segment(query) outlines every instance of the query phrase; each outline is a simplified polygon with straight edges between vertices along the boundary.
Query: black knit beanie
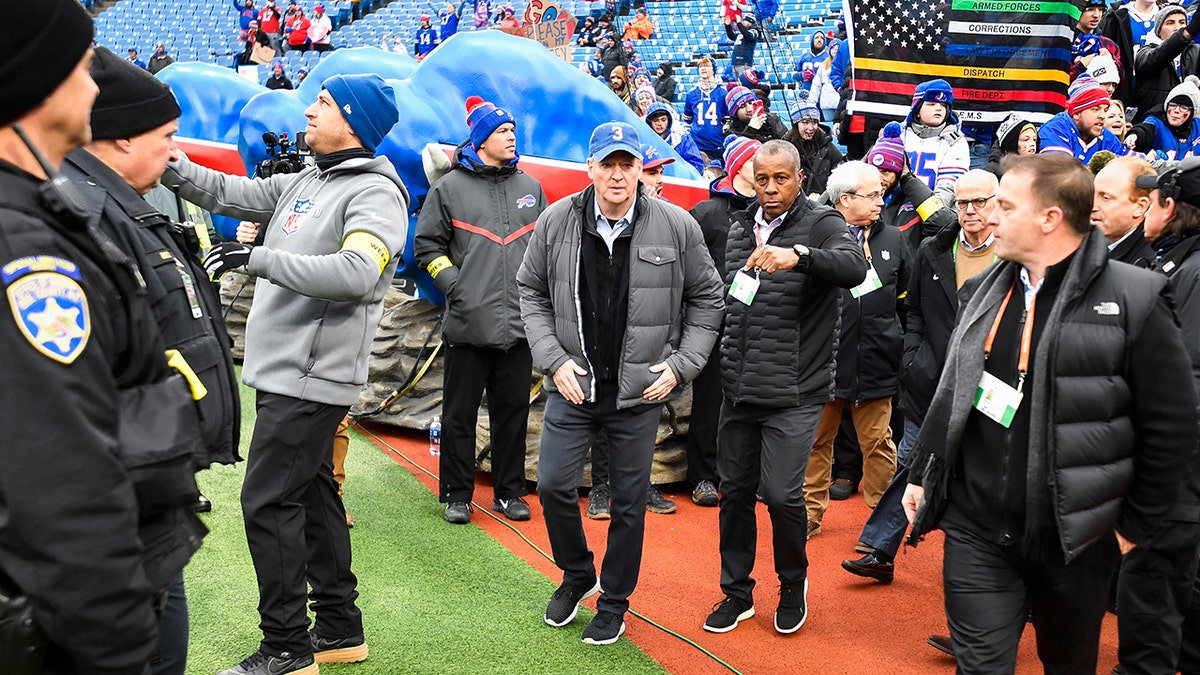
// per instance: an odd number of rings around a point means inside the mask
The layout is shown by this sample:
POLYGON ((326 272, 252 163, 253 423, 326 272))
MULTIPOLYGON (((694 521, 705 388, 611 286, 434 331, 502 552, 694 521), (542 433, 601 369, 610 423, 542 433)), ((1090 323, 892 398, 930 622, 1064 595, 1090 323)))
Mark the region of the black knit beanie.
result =
POLYGON ((0 126, 7 126, 37 107, 65 81, 91 45, 94 33, 92 19, 76 0, 38 0, 7 4, 0 26, 0 42, 11 51, 0 60, 0 126))
POLYGON ((145 70, 118 56, 106 48, 97 46, 90 73, 100 89, 92 109, 91 122, 93 139, 129 138, 152 130, 180 117, 181 110, 169 86, 145 70))

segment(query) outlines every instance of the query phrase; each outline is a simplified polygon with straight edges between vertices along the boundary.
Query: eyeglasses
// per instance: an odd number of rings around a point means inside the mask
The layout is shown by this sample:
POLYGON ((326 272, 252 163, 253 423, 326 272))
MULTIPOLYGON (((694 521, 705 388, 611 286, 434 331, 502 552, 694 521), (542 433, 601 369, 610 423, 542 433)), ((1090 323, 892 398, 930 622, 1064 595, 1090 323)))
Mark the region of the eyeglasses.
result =
POLYGON ((883 193, 880 189, 867 194, 862 194, 855 192, 851 192, 847 193, 854 196, 872 201, 874 201, 881 198, 883 193))
POLYGON ((972 199, 958 199, 954 200, 955 207, 959 210, 966 210, 968 205, 973 206, 976 210, 980 210, 985 207, 990 200, 997 196, 994 194, 990 196, 972 199))
POLYGON ((1166 111, 1187 112, 1193 112, 1192 108, 1187 106, 1175 103, 1168 103, 1166 107, 1166 111))

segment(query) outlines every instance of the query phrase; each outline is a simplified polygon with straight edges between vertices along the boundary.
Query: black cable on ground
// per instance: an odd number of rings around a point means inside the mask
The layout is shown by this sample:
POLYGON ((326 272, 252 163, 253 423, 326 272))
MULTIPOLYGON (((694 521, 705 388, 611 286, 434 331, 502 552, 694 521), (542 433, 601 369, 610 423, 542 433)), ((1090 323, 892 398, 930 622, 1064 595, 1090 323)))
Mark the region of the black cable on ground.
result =
MULTIPOLYGON (((629 613, 650 625, 682 641, 710 658, 737 675, 742 675, 741 671, 691 639, 666 627, 644 615, 631 609, 629 613)), ((530 539, 520 530, 504 519, 491 512, 491 510, 472 500, 472 505, 476 511, 487 516, 511 530, 534 550, 548 561, 554 563, 553 557, 530 539)), ((385 447, 394 455, 401 458, 423 473, 435 480, 439 480, 439 476, 418 463, 393 446, 371 430, 364 427, 356 420, 352 425, 365 435, 370 437, 385 447)))

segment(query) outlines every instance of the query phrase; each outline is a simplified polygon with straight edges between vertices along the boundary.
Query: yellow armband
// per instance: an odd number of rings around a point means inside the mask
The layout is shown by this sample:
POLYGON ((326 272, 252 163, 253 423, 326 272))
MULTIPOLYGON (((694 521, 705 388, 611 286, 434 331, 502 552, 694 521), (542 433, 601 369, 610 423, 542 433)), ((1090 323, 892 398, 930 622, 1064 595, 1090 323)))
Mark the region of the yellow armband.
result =
POLYGON ((943 203, 938 199, 936 195, 932 195, 915 208, 922 221, 926 220, 939 210, 944 207, 943 203))
POLYGON ((392 256, 384 242, 374 235, 363 231, 355 231, 346 236, 343 242, 342 250, 353 250, 363 252, 378 265, 380 273, 385 269, 392 256))
POLYGON ((450 267, 454 266, 447 256, 443 255, 438 257, 429 263, 426 268, 431 277, 436 279, 439 273, 450 267))

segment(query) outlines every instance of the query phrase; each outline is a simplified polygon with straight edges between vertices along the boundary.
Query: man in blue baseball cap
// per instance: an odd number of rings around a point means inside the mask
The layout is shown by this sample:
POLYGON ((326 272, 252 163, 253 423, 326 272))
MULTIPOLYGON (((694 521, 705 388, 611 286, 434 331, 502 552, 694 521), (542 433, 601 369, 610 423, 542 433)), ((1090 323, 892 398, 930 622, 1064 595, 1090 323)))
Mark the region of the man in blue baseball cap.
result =
POLYGON ((366 381, 369 350, 383 310, 382 304, 406 241, 408 194, 391 161, 376 151, 399 117, 392 88, 379 75, 351 74, 327 78, 316 100, 306 111, 306 140, 315 155, 315 165, 296 173, 253 179, 225 174, 198 166, 185 157, 170 162, 161 183, 196 205, 237 219, 268 223, 258 246, 228 241, 214 246, 203 262, 213 280, 235 269, 269 282, 258 285, 247 322, 243 382, 257 390, 257 415, 242 492, 243 517, 260 593, 259 610, 263 638, 256 653, 219 675, 279 675, 316 673, 318 663, 362 661, 368 654, 351 559, 347 521, 332 469, 333 436, 366 381), (305 606, 310 597, 317 618, 311 633, 305 606))
POLYGON ((602 591, 596 616, 582 634, 583 643, 602 645, 615 643, 625 628, 623 618, 639 574, 652 459, 663 402, 682 384, 699 374, 715 342, 723 310, 722 285, 710 261, 699 225, 684 210, 656 198, 638 186, 643 164, 638 132, 629 124, 613 121, 597 126, 591 136, 587 163, 591 186, 552 205, 539 217, 517 278, 525 327, 534 361, 549 379, 538 475, 539 494, 554 557, 564 575, 544 614, 545 623, 559 628, 573 621, 581 601, 602 591), (611 514, 607 550, 599 580, 582 526, 578 492, 592 429, 604 429, 610 445, 611 514))

